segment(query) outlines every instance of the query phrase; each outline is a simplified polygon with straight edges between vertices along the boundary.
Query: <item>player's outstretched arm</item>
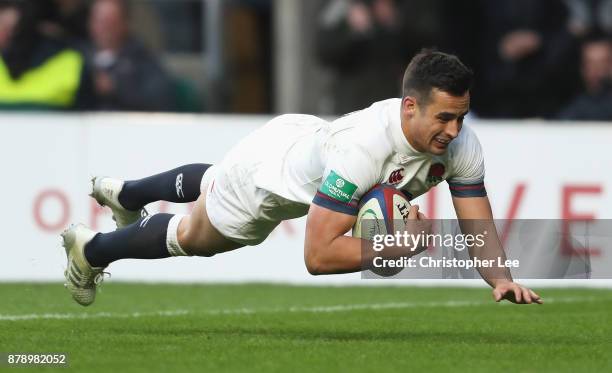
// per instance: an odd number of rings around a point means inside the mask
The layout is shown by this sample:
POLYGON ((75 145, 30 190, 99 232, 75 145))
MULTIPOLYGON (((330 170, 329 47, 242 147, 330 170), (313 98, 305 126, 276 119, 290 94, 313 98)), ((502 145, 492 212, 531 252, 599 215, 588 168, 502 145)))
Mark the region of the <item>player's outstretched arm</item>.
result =
MULTIPOLYGON (((357 272, 369 268, 376 254, 386 258, 393 259, 401 257, 408 257, 418 254, 422 250, 412 250, 408 247, 386 247, 384 251, 377 254, 371 248, 372 242, 345 235, 354 225, 356 221, 356 216, 335 211, 315 204, 311 204, 307 220, 304 252, 307 269, 313 275, 357 272)), ((426 222, 424 215, 418 211, 418 205, 413 205, 410 209, 408 219, 413 221, 426 222)), ((417 233, 423 229, 423 224, 410 225, 417 233)))
POLYGON ((355 272, 361 270, 361 239, 343 235, 352 228, 356 221, 356 216, 337 212, 311 203, 307 219, 304 249, 304 256, 307 269, 312 275, 355 272))
MULTIPOLYGON (((492 260, 498 264, 498 257, 502 263, 507 259, 495 227, 489 199, 486 197, 453 197, 453 203, 463 234, 471 234, 476 235, 488 231, 484 238, 485 244, 481 247, 474 246, 469 249, 470 256, 485 260, 492 260)), ((479 272, 483 278, 493 289, 493 298, 498 302, 504 299, 519 304, 543 303, 539 295, 527 288, 514 282, 508 268, 504 267, 493 266, 488 268, 478 267, 479 272)))

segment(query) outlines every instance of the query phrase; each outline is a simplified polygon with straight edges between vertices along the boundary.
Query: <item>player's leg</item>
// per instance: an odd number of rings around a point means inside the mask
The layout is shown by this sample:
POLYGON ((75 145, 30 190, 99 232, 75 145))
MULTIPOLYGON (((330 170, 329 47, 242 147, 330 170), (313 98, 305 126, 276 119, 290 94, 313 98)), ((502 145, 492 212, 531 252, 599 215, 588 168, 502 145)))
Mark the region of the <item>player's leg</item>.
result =
POLYGON ((177 243, 188 255, 209 257, 219 253, 230 251, 244 246, 244 245, 230 240, 223 236, 211 223, 206 208, 206 196, 205 191, 198 199, 190 215, 184 216, 179 225, 176 233, 177 243))
POLYGON ((126 181, 118 197, 119 202, 127 209, 132 210, 136 210, 143 207, 149 203, 162 200, 170 202, 181 203, 196 201, 200 195, 200 186, 203 175, 211 165, 209 164, 189 164, 161 173, 141 179, 137 180, 126 181))
POLYGON ((152 176, 137 180, 124 181, 107 177, 94 177, 91 196, 101 205, 110 207, 113 213, 113 217, 119 229, 135 222, 140 217, 146 215, 144 208, 148 203, 155 202, 160 200, 178 203, 193 202, 200 196, 200 185, 203 175, 211 165, 207 164, 189 164, 152 176))
POLYGON ((122 259, 156 259, 186 255, 208 256, 238 248, 244 245, 228 240, 213 227, 206 213, 204 192, 190 215, 157 214, 140 218, 138 221, 128 226, 109 233, 96 233, 81 225, 71 227, 62 235, 68 258, 68 267, 65 274, 68 288, 77 302, 83 305, 90 305, 95 299, 95 292, 103 271, 110 263, 122 259))
POLYGON ((98 233, 85 245, 84 252, 85 257, 92 267, 105 267, 115 261, 122 259, 157 259, 175 256, 211 256, 217 253, 234 249, 242 246, 223 237, 211 224, 206 214, 205 201, 205 194, 201 195, 190 215, 156 214, 141 218, 137 222, 122 229, 107 233, 98 233))

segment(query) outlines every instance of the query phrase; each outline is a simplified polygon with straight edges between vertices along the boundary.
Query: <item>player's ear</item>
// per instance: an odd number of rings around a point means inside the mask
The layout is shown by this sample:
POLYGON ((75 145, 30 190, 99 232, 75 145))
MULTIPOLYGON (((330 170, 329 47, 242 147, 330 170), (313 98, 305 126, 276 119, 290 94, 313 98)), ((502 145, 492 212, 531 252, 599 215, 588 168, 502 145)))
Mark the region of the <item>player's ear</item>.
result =
POLYGON ((416 112, 417 106, 416 98, 412 96, 405 96, 402 100, 402 113, 408 117, 412 117, 414 116, 416 112))

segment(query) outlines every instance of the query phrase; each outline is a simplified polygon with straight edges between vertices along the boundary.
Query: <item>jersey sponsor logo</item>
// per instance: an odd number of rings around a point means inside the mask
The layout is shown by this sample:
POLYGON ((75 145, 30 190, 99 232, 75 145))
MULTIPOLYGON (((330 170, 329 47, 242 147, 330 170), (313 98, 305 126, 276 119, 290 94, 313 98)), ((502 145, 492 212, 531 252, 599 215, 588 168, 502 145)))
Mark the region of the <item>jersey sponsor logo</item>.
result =
POLYGON ((431 186, 429 187, 434 186, 438 184, 443 180, 443 176, 446 170, 444 164, 440 163, 436 163, 432 165, 431 165, 427 178, 427 183, 431 186))
POLYGON ((344 203, 349 203, 357 189, 356 185, 338 175, 332 170, 321 186, 320 192, 327 196, 344 203))
POLYGON ((404 168, 400 168, 402 169, 399 169, 392 171, 388 179, 388 183, 392 185, 394 185, 400 183, 404 177, 403 172, 404 172, 404 168))

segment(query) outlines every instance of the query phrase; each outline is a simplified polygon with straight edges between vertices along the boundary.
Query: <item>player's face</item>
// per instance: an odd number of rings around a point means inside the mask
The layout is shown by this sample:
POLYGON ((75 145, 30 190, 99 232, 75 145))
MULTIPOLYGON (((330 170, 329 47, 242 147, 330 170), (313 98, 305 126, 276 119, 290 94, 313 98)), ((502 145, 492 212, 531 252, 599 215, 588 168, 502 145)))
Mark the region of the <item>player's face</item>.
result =
POLYGON ((462 126, 464 118, 469 109, 470 99, 469 91, 462 96, 455 96, 437 89, 433 89, 431 93, 429 102, 425 105, 420 105, 418 101, 413 98, 409 97, 404 98, 403 107, 403 118, 407 118, 406 122, 407 128, 407 136, 410 143, 417 151, 430 153, 436 155, 441 155, 445 153, 450 143, 458 136, 462 126))

